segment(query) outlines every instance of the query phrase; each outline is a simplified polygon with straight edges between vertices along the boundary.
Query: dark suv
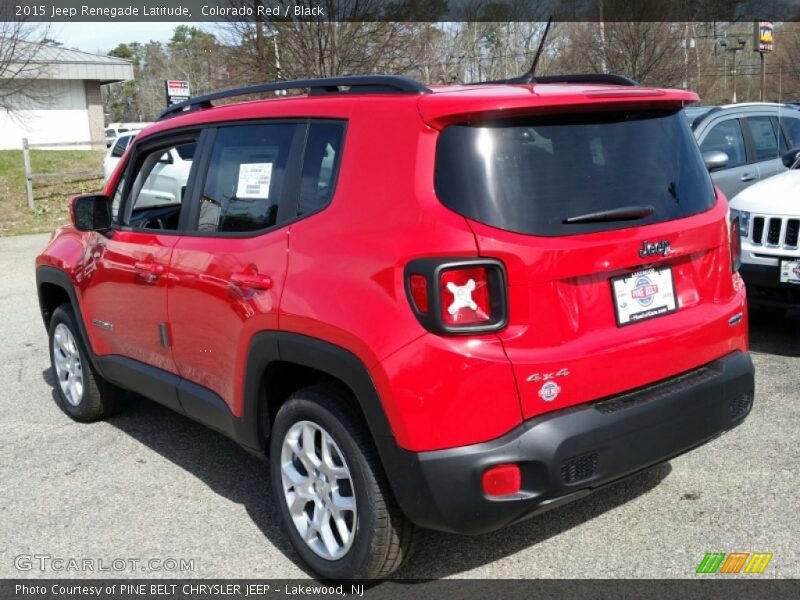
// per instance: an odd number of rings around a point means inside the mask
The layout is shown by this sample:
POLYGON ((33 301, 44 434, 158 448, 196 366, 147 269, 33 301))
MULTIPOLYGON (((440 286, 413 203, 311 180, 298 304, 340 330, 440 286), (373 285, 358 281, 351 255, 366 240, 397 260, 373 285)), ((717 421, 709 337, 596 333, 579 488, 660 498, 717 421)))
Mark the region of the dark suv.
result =
POLYGON ((72 224, 59 230, 35 263, 41 310, 49 335, 58 402, 78 422, 105 418, 119 408, 124 388, 152 398, 236 440, 252 453, 268 459, 278 511, 296 551, 316 573, 330 578, 387 576, 408 556, 418 526, 474 535, 504 527, 703 444, 743 421, 754 399, 753 367, 748 354, 746 297, 739 274, 739 224, 728 217, 727 201, 715 191, 681 108, 698 98, 691 92, 642 88, 612 76, 538 78, 533 84, 501 83, 429 87, 403 77, 367 76, 266 84, 192 99, 168 110, 130 144, 102 194, 72 198, 72 224), (178 194, 159 196, 171 150, 193 157, 178 194), (309 94, 212 107, 219 98, 305 87, 309 94))

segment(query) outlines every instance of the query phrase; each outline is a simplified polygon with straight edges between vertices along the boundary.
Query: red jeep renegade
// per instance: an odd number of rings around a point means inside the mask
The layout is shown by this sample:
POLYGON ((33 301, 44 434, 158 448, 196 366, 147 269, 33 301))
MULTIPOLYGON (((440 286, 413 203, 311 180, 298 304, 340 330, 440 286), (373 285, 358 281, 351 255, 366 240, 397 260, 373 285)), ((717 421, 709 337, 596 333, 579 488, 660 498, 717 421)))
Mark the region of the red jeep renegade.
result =
POLYGON ((269 460, 277 508, 296 551, 317 575, 332 578, 387 576, 408 556, 417 527, 472 534, 495 531, 698 446, 740 423, 750 411, 754 392, 753 366, 748 355, 746 292, 739 276, 739 223, 729 221, 727 200, 714 188, 681 108, 699 99, 692 92, 644 88, 618 76, 541 77, 533 83, 427 87, 403 77, 363 76, 264 84, 191 99, 167 110, 130 145, 102 194, 72 198, 72 225, 60 229, 36 262, 37 283, 61 408, 79 422, 113 415, 126 389, 154 399, 231 437, 250 451, 269 460), (282 89, 308 89, 307 94, 212 107, 214 100, 282 89))

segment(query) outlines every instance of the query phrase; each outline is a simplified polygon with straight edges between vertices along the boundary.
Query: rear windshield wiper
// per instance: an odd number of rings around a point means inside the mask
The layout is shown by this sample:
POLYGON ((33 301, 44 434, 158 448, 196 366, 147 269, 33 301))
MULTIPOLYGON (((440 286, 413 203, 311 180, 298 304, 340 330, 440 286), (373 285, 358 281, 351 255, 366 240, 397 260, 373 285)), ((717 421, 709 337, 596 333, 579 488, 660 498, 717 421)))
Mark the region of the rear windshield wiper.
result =
POLYGON ((575 224, 635 220, 645 218, 653 214, 655 210, 653 206, 633 206, 621 207, 598 212, 584 214, 568 218, 561 222, 565 224, 575 224))

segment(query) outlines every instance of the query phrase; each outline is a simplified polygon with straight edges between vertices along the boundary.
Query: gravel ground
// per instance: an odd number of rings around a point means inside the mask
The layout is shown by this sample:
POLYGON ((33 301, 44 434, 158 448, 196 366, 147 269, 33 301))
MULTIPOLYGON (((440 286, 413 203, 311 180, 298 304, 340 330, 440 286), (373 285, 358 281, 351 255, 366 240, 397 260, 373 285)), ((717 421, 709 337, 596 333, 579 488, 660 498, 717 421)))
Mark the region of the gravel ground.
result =
MULTIPOLYGON (((58 558, 94 559, 95 570, 116 560, 181 559, 193 561, 192 571, 170 571, 170 562, 154 573, 141 566, 119 572, 119 576, 186 576, 216 578, 288 578, 305 576, 278 523, 265 465, 222 436, 145 399, 131 398, 126 412, 106 422, 84 425, 72 422, 54 404, 46 338, 36 300, 33 259, 48 241, 48 235, 0 238, 0 293, 2 412, 0 419, 0 480, 3 491, 0 506, 0 577, 87 577, 114 574, 110 572, 40 570, 36 561, 31 570, 17 570, 14 557, 37 554, 58 558)), ((754 410, 743 426, 695 451, 578 502, 495 534, 469 538, 426 531, 417 553, 397 575, 404 578, 528 578, 691 577, 705 552, 773 552, 774 558, 762 577, 800 578, 800 460, 798 428, 800 424, 800 312, 780 321, 765 321, 751 325, 753 357, 757 367, 757 392, 754 410)))

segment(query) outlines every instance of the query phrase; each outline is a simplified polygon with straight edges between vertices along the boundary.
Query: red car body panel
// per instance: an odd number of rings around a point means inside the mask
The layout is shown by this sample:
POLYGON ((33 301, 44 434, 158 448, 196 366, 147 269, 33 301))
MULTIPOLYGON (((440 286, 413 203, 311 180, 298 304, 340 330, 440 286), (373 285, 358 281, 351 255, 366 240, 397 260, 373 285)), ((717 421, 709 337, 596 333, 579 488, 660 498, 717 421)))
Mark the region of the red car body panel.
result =
POLYGON ((84 271, 88 282, 82 290, 82 303, 88 335, 94 352, 99 355, 122 355, 172 373, 178 373, 170 349, 162 347, 156 334, 159 323, 167 323, 167 288, 172 248, 178 240, 178 236, 136 231, 116 231, 111 237, 95 233, 86 234, 87 253, 84 271), (163 274, 156 276, 147 269, 161 269, 163 274), (97 322, 111 324, 111 329, 105 328, 97 322))
POLYGON ((170 272, 170 286, 167 295, 173 355, 179 375, 213 391, 225 401, 234 415, 241 417, 244 373, 250 339, 258 332, 279 329, 278 307, 287 269, 289 232, 284 228, 255 237, 243 238, 226 238, 182 236, 174 249, 170 272), (271 281, 269 289, 259 290, 231 284, 234 274, 263 275, 271 281))
MULTIPOLYGON (((85 322, 112 320, 122 328, 112 332, 89 326, 91 349, 98 355, 121 354, 173 372, 217 393, 237 416, 241 415, 245 361, 251 338, 260 331, 278 330, 310 336, 351 351, 369 370, 398 444, 406 450, 425 451, 472 444, 496 438, 533 416, 641 386, 690 369, 747 346, 747 318, 732 327, 728 319, 746 311, 744 291, 731 274, 726 201, 720 196, 712 210, 683 220, 580 236, 546 238, 515 234, 470 221, 443 206, 434 192, 434 167, 438 129, 462 119, 536 112, 675 105, 698 100, 691 92, 602 86, 534 85, 435 88, 432 94, 413 96, 294 97, 230 105, 187 113, 157 123, 139 133, 134 145, 174 128, 266 118, 338 118, 348 122, 336 193, 330 205, 321 212, 259 236, 244 238, 144 234, 118 230, 109 237, 62 228, 36 262, 66 270, 74 280, 85 322), (420 326, 405 293, 404 267, 410 260, 425 257, 492 257, 504 262, 508 277, 509 323, 500 333, 463 336, 433 335, 420 326), (608 278, 654 262, 672 265, 680 308, 676 313, 624 328, 615 324, 608 278), (271 277, 271 289, 245 296, 230 288, 230 276, 243 271, 271 277), (542 401, 530 376, 563 370, 570 374, 557 380, 563 391, 554 401, 542 401), (669 240, 673 252, 665 258, 641 260, 636 252, 644 240, 669 240), (136 263, 151 260, 167 267, 154 284, 137 283, 136 263), (168 322, 173 347, 164 350, 153 333, 157 322, 168 322)), ((110 196, 129 153, 130 146, 104 191, 110 196)))
POLYGON ((568 248, 562 238, 540 238, 502 231, 471 221, 482 256, 496 257, 505 263, 508 276, 511 323, 498 334, 515 369, 524 418, 611 395, 673 376, 736 350, 747 350, 747 321, 745 317, 733 328, 728 323, 730 318, 747 313, 744 291, 734 289, 727 229, 727 202, 720 192, 716 205, 706 213, 683 219, 679 228, 672 222, 569 237, 568 248), (617 327, 609 278, 649 266, 671 266, 679 307, 677 312, 630 326, 617 327), (555 378, 561 389, 557 399, 543 402, 537 393, 545 380, 535 378, 535 374, 557 373, 565 368, 570 375, 555 378), (638 253, 643 240, 669 240, 670 252, 666 258, 641 258, 638 253))

